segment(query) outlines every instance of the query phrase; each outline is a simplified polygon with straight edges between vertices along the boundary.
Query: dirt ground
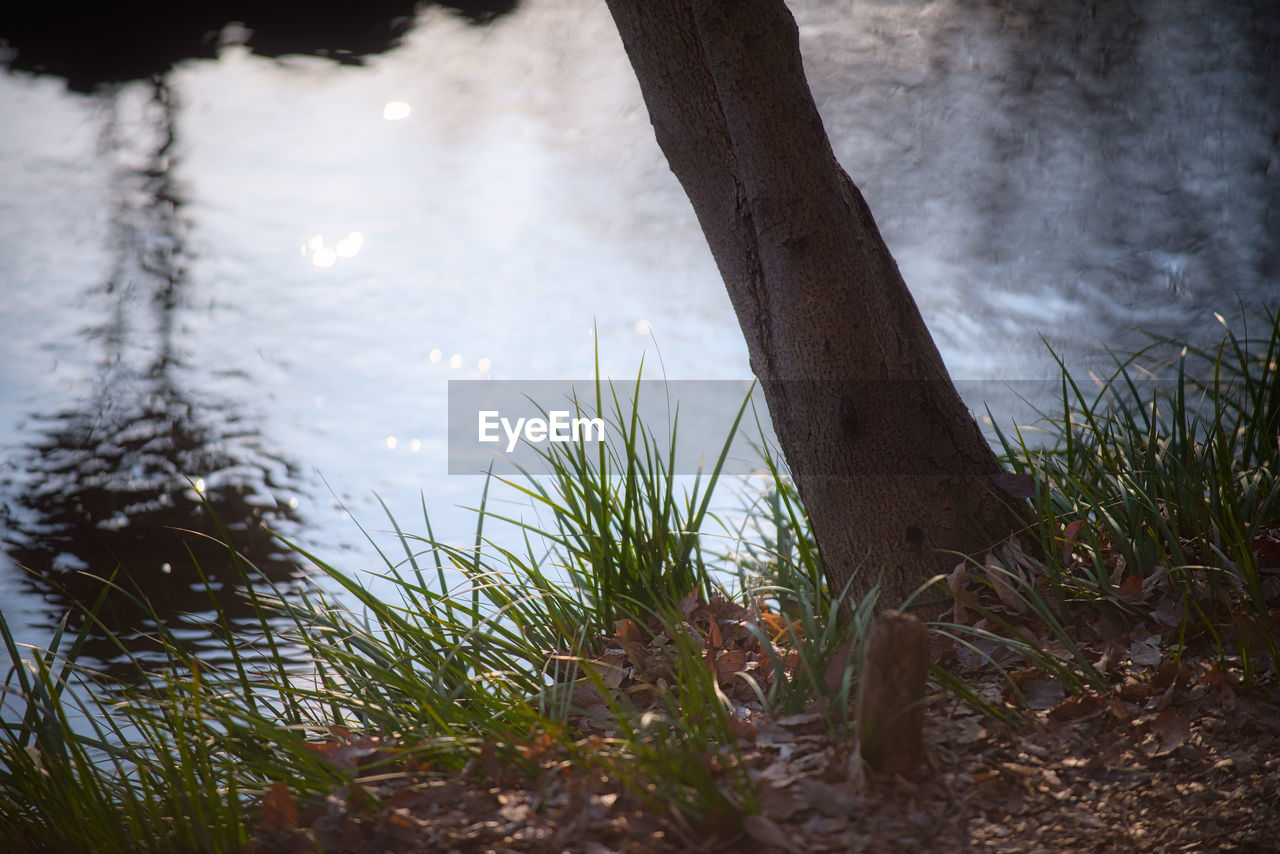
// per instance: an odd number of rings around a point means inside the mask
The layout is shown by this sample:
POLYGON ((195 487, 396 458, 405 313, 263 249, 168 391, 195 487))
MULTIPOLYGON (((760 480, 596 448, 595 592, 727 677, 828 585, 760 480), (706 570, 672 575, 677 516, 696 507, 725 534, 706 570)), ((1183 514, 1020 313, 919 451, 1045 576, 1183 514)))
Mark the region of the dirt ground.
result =
MULTIPOLYGON (((1095 638, 1108 686, 1070 696, 1058 682, 1035 668, 1012 672, 1013 682, 978 668, 966 680, 982 697, 1020 707, 1023 721, 1013 729, 938 691, 925 713, 925 760, 906 776, 869 772, 848 741, 834 743, 823 717, 814 711, 774 719, 744 704, 737 727, 739 761, 708 756, 708 762, 742 761, 760 806, 761 813, 692 827, 678 815, 653 810, 607 776, 564 761, 560 745, 536 744, 521 748, 543 768, 534 778, 520 779, 484 753, 459 775, 399 774, 395 782, 366 784, 374 799, 361 796, 353 787, 331 793, 324 803, 300 810, 282 783, 268 793, 255 843, 257 852, 582 852, 879 852, 1269 852, 1280 851, 1280 694, 1273 672, 1246 685, 1232 659, 1170 655, 1170 628, 1140 624, 1095 638)), ((380 752, 379 740, 342 735, 316 748, 337 761, 358 764, 380 752)), ((954 650, 934 650, 956 670, 965 671, 964 658, 954 650)), ((584 730, 604 725, 583 719, 584 730)))

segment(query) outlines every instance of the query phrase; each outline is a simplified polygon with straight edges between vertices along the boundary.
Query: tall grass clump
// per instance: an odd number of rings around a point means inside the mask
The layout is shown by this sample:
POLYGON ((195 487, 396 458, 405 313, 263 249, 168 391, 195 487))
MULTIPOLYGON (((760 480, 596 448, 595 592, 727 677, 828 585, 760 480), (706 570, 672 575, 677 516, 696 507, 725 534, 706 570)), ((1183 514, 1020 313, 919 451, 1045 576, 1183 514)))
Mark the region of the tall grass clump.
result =
POLYGON ((1063 367, 1060 388, 1061 415, 1046 419, 1049 443, 1033 448, 1022 431, 999 434, 1008 467, 1035 478, 1034 519, 1047 590, 1063 605, 1074 602, 1109 615, 1146 614, 1181 633, 1185 642, 1205 637, 1222 657, 1238 657, 1246 677, 1254 673, 1259 654, 1280 669, 1280 648, 1270 604, 1280 536, 1280 314, 1270 314, 1263 335, 1238 337, 1229 328, 1215 348, 1196 348, 1163 339, 1135 356, 1116 358, 1114 372, 1091 385, 1082 384, 1063 367))
MULTIPOLYGON (((750 398, 745 398, 709 471, 698 470, 688 488, 679 491, 676 468, 679 409, 672 412, 667 441, 661 444, 652 428, 641 421, 639 411, 641 380, 638 374, 628 404, 613 384, 595 380, 593 414, 608 423, 621 442, 553 443, 538 452, 552 474, 548 477, 527 476, 522 483, 506 482, 532 500, 534 507, 551 517, 545 525, 507 518, 501 520, 522 527, 551 548, 555 564, 565 573, 567 585, 582 599, 582 613, 596 632, 608 632, 618 619, 652 613, 694 591, 706 599, 714 589, 701 537, 722 469, 750 398)), ((583 414, 581 402, 572 400, 575 414, 583 414)))

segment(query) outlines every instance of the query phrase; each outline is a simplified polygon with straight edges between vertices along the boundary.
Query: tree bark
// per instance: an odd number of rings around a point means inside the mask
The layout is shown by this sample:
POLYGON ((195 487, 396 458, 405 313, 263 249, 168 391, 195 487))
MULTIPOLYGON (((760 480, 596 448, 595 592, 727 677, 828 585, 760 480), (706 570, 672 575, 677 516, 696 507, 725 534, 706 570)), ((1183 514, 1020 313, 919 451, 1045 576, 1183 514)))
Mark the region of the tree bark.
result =
POLYGON ((645 99, 658 142, 693 205, 731 298, 784 455, 809 514, 832 590, 863 594, 879 582, 883 602, 893 607, 941 567, 959 559, 944 552, 974 553, 1017 526, 1011 499, 991 485, 999 464, 946 374, 940 355, 858 189, 836 160, 803 73, 797 26, 782 0, 607 0, 645 99))

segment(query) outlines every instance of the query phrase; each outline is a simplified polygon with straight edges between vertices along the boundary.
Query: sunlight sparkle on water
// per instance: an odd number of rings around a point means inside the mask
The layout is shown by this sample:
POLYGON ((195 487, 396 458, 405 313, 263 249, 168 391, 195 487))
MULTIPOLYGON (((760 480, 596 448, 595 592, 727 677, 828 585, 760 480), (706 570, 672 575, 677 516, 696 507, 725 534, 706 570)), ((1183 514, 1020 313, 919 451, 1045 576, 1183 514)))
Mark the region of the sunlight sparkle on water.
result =
POLYGON ((322 234, 315 234, 306 241, 301 248, 301 254, 305 257, 309 255, 313 266, 325 268, 333 266, 339 258, 351 258, 358 254, 364 243, 363 233, 352 231, 334 246, 328 246, 322 234))
POLYGON ((451 368, 456 369, 461 367, 464 361, 463 356, 459 353, 455 353, 450 357, 449 364, 451 368))
POLYGON ((363 245, 364 239, 363 235, 359 232, 353 231, 345 238, 338 243, 335 249, 336 253, 339 257, 347 258, 354 257, 359 251, 363 245))
POLYGON ((431 363, 438 363, 441 359, 443 354, 441 348, 433 348, 430 352, 428 358, 431 363))
POLYGON ((395 450, 397 446, 398 442, 397 438, 393 434, 386 437, 385 443, 388 450, 395 450))
POLYGON ((411 108, 408 103, 401 101, 390 101, 384 106, 383 117, 385 120, 392 121, 400 120, 408 117, 411 112, 411 108))
POLYGON ((488 372, 491 368, 491 360, 487 357, 483 357, 478 360, 477 369, 481 372, 488 372))

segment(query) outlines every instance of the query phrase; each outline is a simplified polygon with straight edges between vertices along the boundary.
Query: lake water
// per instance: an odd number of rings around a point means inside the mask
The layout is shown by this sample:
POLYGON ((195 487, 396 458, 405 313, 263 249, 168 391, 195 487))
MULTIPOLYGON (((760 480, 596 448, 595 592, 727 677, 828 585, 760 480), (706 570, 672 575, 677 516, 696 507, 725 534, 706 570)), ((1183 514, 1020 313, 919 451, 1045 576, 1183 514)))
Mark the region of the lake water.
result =
MULTIPOLYGON (((333 564, 357 574, 381 566, 376 552, 351 519, 386 528, 375 494, 417 532, 423 496, 442 539, 468 542, 481 479, 447 474, 445 411, 449 379, 587 379, 598 351, 603 375, 631 379, 644 358, 674 379, 727 380, 749 377, 744 340, 690 208, 655 143, 633 76, 603 4, 581 0, 535 0, 484 28, 429 9, 402 46, 357 68, 299 56, 273 61, 229 45, 218 59, 182 62, 159 85, 137 82, 89 96, 68 91, 58 78, 0 73, 0 492, 5 548, 0 564, 2 611, 22 637, 39 640, 79 592, 72 569, 104 574, 123 564, 167 614, 205 608, 173 527, 209 530, 196 491, 207 494, 257 563, 282 581, 304 566, 253 532, 262 518, 333 564)), ((866 196, 951 370, 976 408, 989 398, 1005 413, 1005 384, 1053 376, 1047 342, 1076 367, 1097 364, 1104 347, 1127 350, 1147 342, 1138 331, 1216 339, 1215 311, 1229 318, 1280 305, 1280 72, 1277 4, 1204 2, 1085 4, 944 1, 864 3, 795 2, 807 70, 839 158, 866 196)), ((231 572, 216 550, 200 552, 214 574, 231 572)), ((125 606, 112 618, 129 627, 138 617, 125 606)))

